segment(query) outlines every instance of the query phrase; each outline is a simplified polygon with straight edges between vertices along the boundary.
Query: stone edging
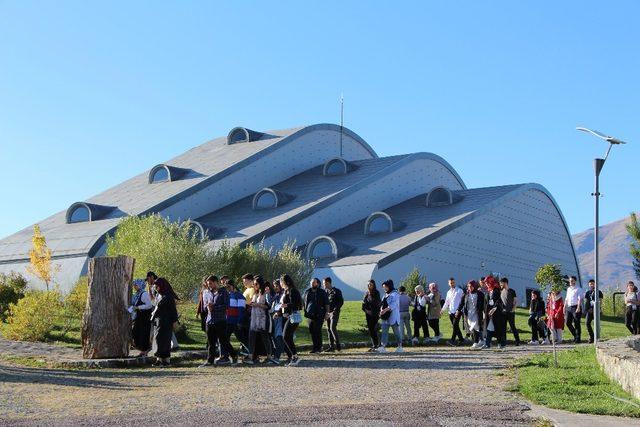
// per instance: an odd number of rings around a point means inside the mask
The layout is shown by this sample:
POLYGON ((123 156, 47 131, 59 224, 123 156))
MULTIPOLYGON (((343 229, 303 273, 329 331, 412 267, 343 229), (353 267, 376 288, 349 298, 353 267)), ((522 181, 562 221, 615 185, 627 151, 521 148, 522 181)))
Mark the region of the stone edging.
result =
POLYGON ((640 399, 640 337, 626 337, 626 338, 610 340, 599 344, 596 349, 596 356, 599 363, 608 377, 621 385, 623 389, 640 399))

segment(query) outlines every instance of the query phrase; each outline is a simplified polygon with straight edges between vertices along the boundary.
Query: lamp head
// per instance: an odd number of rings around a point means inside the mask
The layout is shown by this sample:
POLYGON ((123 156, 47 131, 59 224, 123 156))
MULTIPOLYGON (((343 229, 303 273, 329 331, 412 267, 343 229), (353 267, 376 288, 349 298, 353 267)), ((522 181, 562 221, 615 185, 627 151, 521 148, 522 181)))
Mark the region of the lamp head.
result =
POLYGON ((589 133, 614 145, 625 144, 626 144, 626 142, 611 136, 604 134, 601 132, 583 127, 578 127, 575 129, 584 132, 589 133))

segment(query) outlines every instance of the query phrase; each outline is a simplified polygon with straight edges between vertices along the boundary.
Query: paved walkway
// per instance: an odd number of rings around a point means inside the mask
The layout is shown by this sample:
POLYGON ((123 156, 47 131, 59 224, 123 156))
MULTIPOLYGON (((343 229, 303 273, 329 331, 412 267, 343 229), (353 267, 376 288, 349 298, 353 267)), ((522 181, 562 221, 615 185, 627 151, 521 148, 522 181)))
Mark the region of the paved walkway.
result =
MULTIPOLYGON (((295 368, 256 366, 197 368, 199 362, 189 361, 168 369, 150 368, 71 370, 26 368, 0 362, 0 425, 139 425, 145 423, 168 425, 200 426, 212 424, 357 425, 509 426, 533 425, 535 418, 544 417, 564 426, 621 425, 640 425, 637 420, 579 415, 533 406, 508 390, 513 386, 510 374, 496 375, 496 369, 506 369, 514 358, 533 352, 549 351, 544 347, 521 346, 501 351, 471 351, 459 348, 420 349, 402 354, 390 353, 381 355, 352 350, 333 355, 311 357, 304 355, 300 366, 295 368)), ((46 343, 27 346, 34 355, 47 351, 46 343)), ((67 350, 55 348, 65 354, 67 350)))

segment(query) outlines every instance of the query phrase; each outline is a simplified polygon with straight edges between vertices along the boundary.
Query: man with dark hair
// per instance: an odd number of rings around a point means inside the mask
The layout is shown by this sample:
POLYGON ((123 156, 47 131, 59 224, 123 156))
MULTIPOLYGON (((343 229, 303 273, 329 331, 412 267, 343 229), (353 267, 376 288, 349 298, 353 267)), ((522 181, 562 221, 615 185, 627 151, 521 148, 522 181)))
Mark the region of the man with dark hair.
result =
MULTIPOLYGON (((503 277, 498 281, 501 289, 501 297, 505 311, 506 320, 513 334, 516 346, 520 346, 520 340, 515 321, 515 309, 517 305, 517 296, 515 291, 509 287, 509 281, 507 277, 503 277)), ((503 342, 506 342, 506 327, 504 331, 505 335, 503 342)))
POLYGON ((577 280, 576 276, 571 276, 569 279, 569 286, 566 291, 565 306, 565 311, 566 325, 573 336, 575 343, 581 343, 581 328, 580 321, 582 313, 581 313, 584 294, 582 290, 577 284, 577 280))
POLYGON ((201 366, 229 364, 230 362, 228 356, 224 356, 225 353, 231 356, 233 363, 237 363, 237 352, 231 345, 227 333, 227 310, 229 303, 229 296, 225 287, 220 285, 217 277, 214 275, 208 277, 206 281, 208 289, 203 295, 203 303, 208 308, 207 325, 208 351, 208 357, 207 362, 201 366), (215 343, 218 342, 222 353, 220 357, 215 358, 215 343))
POLYGON ((333 287, 331 277, 326 277, 323 281, 324 289, 327 295, 329 303, 328 319, 327 322, 328 334, 330 345, 325 351, 328 352, 340 351, 341 347, 337 328, 338 320, 339 322, 340 311, 344 303, 343 295, 340 289, 333 287))
MULTIPOLYGON (((586 291, 584 299, 584 308, 586 325, 589 335, 589 343, 594 343, 594 331, 592 327, 592 323, 594 319, 595 295, 595 280, 591 279, 588 283, 589 290, 586 291)), ((601 304, 603 297, 603 293, 600 291, 598 291, 598 299, 601 304)))
POLYGON ((320 280, 317 278, 312 278, 311 285, 305 292, 303 297, 304 307, 304 316, 308 319, 309 327, 309 331, 312 339, 313 347, 311 353, 320 353, 322 350, 322 326, 324 322, 329 319, 329 301, 326 292, 320 286, 320 280))
POLYGON ((464 291, 456 286, 455 278, 450 278, 448 283, 450 288, 447 292, 445 302, 442 308, 442 312, 448 309, 449 316, 453 329, 452 336, 448 343, 449 345, 453 346, 457 345, 456 341, 456 337, 459 344, 464 344, 464 339, 460 327, 460 322, 462 314, 464 291))

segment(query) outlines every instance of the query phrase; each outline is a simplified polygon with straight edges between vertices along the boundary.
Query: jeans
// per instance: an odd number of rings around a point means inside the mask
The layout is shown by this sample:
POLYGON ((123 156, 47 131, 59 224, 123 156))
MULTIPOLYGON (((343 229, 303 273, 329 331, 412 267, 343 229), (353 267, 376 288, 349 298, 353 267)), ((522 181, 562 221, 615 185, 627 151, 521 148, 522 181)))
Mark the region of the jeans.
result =
MULTIPOLYGON (((516 344, 519 344, 520 342, 519 334, 515 323, 515 312, 510 312, 506 313, 506 319, 509 326, 513 334, 515 341, 516 344)), ((506 335, 506 331, 505 330, 505 335, 506 335)), ((505 337, 506 340, 506 336, 505 337)))
POLYGON ((632 306, 627 306, 625 316, 625 324, 629 331, 634 335, 638 334, 638 307, 634 311, 632 306))
POLYGON ((378 327, 378 323, 379 317, 377 316, 365 314, 366 318, 367 326, 371 340, 373 349, 379 347, 378 327))
POLYGON ((327 324, 328 336, 330 344, 330 348, 340 350, 341 348, 337 327, 339 320, 340 312, 337 310, 329 314, 329 318, 326 322, 327 324))
POLYGON ((581 335, 581 324, 580 326, 581 313, 577 312, 578 306, 568 306, 566 309, 566 324, 569 330, 573 336, 575 341, 580 341, 581 335))
POLYGON ((460 325, 461 316, 457 316, 454 314, 449 313, 449 317, 453 327, 453 331, 451 341, 455 341, 457 337, 457 339, 462 342, 464 339, 460 327, 459 323, 460 325))
POLYGON ((322 333, 322 329, 324 318, 309 318, 308 321, 309 331, 312 339, 313 351, 321 351, 323 346, 322 333))
POLYGON ((403 338, 401 339, 408 339, 412 336, 411 325, 411 317, 409 312, 405 312, 400 312, 400 324, 401 328, 400 328, 403 338))
POLYGON ((402 332, 401 328, 399 324, 394 324, 392 325, 386 322, 382 322, 382 341, 381 345, 385 348, 388 344, 388 331, 389 327, 391 327, 396 338, 397 347, 402 347, 402 332))
MULTIPOLYGON (((434 336, 440 337, 438 336, 442 335, 440 334, 439 323, 440 319, 439 318, 435 318, 433 319, 429 319, 428 322, 429 325, 434 332, 434 336)), ((429 336, 428 334, 425 336, 429 336)))
POLYGON ((299 325, 298 323, 294 323, 290 322, 290 319, 287 319, 284 324, 283 331, 283 337, 285 345, 284 349, 289 359, 297 355, 297 351, 294 340, 294 335, 299 325))
POLYGON ((217 341, 220 345, 221 351, 224 351, 235 359, 237 356, 237 352, 231 345, 227 333, 227 326, 226 322, 215 322, 217 323, 207 325, 208 351, 208 362, 213 364, 215 357, 215 344, 217 341))

